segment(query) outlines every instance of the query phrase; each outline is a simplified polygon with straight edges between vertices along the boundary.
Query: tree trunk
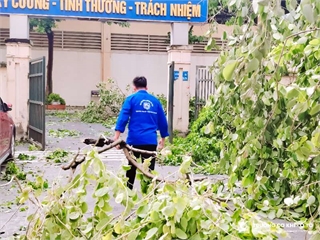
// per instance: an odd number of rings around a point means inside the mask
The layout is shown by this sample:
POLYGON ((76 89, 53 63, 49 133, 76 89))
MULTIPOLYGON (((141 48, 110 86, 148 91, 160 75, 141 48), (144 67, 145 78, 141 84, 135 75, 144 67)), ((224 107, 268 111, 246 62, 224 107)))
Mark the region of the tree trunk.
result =
POLYGON ((53 31, 49 31, 47 32, 46 32, 48 40, 48 55, 47 72, 47 79, 46 94, 47 96, 51 93, 53 92, 53 83, 52 79, 53 67, 53 61, 54 39, 54 35, 53 31))

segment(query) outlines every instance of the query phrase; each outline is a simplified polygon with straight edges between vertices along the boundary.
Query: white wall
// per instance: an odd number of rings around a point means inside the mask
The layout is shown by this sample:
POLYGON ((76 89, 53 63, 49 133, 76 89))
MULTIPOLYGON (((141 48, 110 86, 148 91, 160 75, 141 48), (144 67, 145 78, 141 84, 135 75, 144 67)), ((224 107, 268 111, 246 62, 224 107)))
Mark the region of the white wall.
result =
MULTIPOLYGON (((148 80, 148 87, 150 92, 158 93, 163 94, 167 94, 167 85, 168 67, 167 63, 168 61, 168 57, 167 53, 155 53, 151 54, 143 53, 137 53, 135 52, 131 53, 115 52, 111 52, 111 71, 112 77, 116 82, 120 88, 124 91, 127 85, 127 84, 131 84, 134 77, 140 75, 145 76, 148 80)), ((200 65, 205 66, 212 66, 214 62, 218 55, 210 54, 206 55, 202 54, 192 54, 191 61, 191 70, 189 74, 190 84, 190 92, 191 96, 195 96, 195 87, 196 71, 196 67, 200 65)))
POLYGON ((153 54, 133 52, 134 53, 116 52, 113 51, 111 54, 111 75, 121 89, 124 90, 128 84, 132 85, 131 84, 134 77, 141 75, 146 77, 148 81, 148 88, 150 92, 166 94, 167 85, 168 67, 167 65, 168 57, 167 53, 153 53, 153 54))
MULTIPOLYGON (((54 50, 53 80, 53 91, 60 94, 66 101, 66 105, 77 106, 84 106, 88 104, 91 99, 90 94, 92 90, 97 90, 96 86, 101 80, 102 69, 101 62, 101 53, 98 51, 89 51, 79 50, 75 51, 65 50, 54 50)), ((168 58, 167 53, 156 53, 126 52, 120 52, 112 51, 110 60, 111 70, 111 77, 124 92, 127 85, 132 83, 134 76, 143 75, 148 79, 149 91, 158 94, 167 94, 168 58)), ((196 67, 201 65, 210 67, 218 56, 214 54, 192 54, 191 63, 191 70, 189 74, 190 82, 190 93, 193 97, 195 93, 195 87, 196 67)), ((36 58, 44 56, 47 58, 47 49, 32 48, 32 58, 36 58)), ((5 47, 0 47, 0 61, 6 61, 6 52, 5 47)))
MULTIPOLYGON (((53 77, 53 92, 61 95, 66 101, 66 105, 77 106, 84 106, 89 103, 91 91, 96 89, 96 85, 101 81, 101 55, 99 51, 94 52, 92 51, 80 51, 54 50, 53 77)), ((47 62, 47 53, 46 49, 41 50, 39 49, 32 49, 32 58, 36 58, 45 56, 47 62)))

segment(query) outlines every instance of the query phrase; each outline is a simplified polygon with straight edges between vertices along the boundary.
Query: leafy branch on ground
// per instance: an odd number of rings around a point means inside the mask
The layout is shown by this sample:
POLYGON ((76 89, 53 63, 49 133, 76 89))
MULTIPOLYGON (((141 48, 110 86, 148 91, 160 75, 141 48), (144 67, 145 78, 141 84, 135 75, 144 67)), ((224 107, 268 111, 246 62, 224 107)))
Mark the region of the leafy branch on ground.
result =
POLYGON ((82 111, 64 111, 58 110, 60 111, 51 110, 47 110, 46 112, 46 116, 55 117, 60 118, 60 121, 66 122, 71 121, 79 121, 82 113, 80 112, 82 111))
POLYGON ((28 161, 37 159, 35 158, 37 157, 33 155, 23 154, 25 153, 20 153, 17 158, 18 159, 24 161, 28 161))
POLYGON ((110 119, 114 119, 118 114, 124 101, 126 96, 114 82, 113 80, 109 79, 108 84, 104 83, 100 83, 97 87, 98 87, 99 96, 99 100, 90 102, 83 112, 81 117, 81 121, 91 123, 104 123, 110 119))
POLYGON ((39 151, 40 149, 40 147, 33 143, 31 144, 29 144, 28 149, 30 151, 39 151))
POLYGON ((26 180, 26 173, 20 168, 16 165, 14 161, 11 161, 6 164, 4 173, 2 177, 3 180, 9 181, 15 176, 20 180, 26 180))
POLYGON ((49 136, 55 137, 56 138, 73 137, 78 137, 80 134, 80 132, 73 130, 63 129, 59 129, 55 130, 51 129, 50 131, 49 129, 49 136))
MULTIPOLYGON (((67 239, 155 239, 191 239, 191 240, 216 238, 221 239, 276 239, 278 234, 287 235, 280 227, 262 219, 256 214, 251 212, 245 207, 240 198, 229 198, 232 206, 225 200, 220 200, 223 184, 219 181, 212 181, 208 179, 200 181, 194 181, 191 169, 191 157, 185 157, 179 171, 179 178, 173 181, 168 179, 170 175, 163 179, 154 171, 150 173, 147 166, 151 162, 146 160, 142 165, 139 160, 135 161, 130 151, 135 151, 123 141, 114 142, 107 140, 110 144, 98 151, 96 147, 85 154, 85 160, 80 163, 81 167, 68 184, 57 182, 43 194, 40 200, 31 187, 19 185, 21 194, 19 203, 24 203, 28 200, 35 204, 38 210, 28 217, 29 224, 26 230, 26 235, 21 239, 39 239, 45 237, 67 239), (98 152, 106 151, 119 144, 126 155, 139 169, 137 177, 140 181, 143 192, 139 193, 135 190, 128 189, 126 185, 125 171, 130 167, 124 164, 118 174, 107 168, 100 158, 98 152), (117 206, 122 206, 122 212, 115 217, 110 201, 114 201, 117 206), (95 187, 92 195, 87 194, 89 183, 95 187), (93 201, 95 205, 89 205, 87 201, 93 201)), ((68 165, 72 166, 74 160, 68 165)))
POLYGON ((62 149, 57 149, 55 150, 46 156, 46 159, 50 161, 50 162, 59 163, 66 162, 68 155, 69 157, 69 152, 66 151, 62 149))

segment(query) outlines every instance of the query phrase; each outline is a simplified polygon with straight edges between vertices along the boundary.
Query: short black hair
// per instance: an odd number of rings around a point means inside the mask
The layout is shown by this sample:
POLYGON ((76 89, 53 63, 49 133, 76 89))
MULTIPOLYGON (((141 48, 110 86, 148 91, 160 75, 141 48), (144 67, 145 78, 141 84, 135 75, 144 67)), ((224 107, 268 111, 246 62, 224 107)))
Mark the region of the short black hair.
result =
POLYGON ((146 88, 147 86, 147 79, 143 76, 138 76, 133 79, 133 83, 136 88, 146 88))

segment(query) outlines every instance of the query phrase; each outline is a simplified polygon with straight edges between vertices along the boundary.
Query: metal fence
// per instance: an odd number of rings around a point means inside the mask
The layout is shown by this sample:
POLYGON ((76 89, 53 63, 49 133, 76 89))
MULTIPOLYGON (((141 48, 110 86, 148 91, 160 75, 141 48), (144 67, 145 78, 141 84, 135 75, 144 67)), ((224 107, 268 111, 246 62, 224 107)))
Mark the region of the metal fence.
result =
POLYGON ((196 82, 195 103, 195 118, 197 118, 201 109, 205 104, 209 97, 215 93, 215 84, 214 84, 212 72, 210 70, 207 66, 197 66, 196 71, 196 82))

